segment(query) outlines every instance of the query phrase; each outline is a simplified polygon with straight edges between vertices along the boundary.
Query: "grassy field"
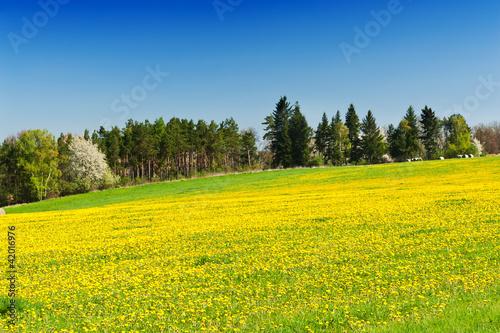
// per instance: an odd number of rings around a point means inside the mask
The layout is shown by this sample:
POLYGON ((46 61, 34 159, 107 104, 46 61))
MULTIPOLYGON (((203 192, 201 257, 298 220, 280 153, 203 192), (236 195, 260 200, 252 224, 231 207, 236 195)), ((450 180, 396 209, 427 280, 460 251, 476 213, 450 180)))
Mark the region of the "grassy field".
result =
MULTIPOLYGON (((355 167, 288 170, 226 176, 141 186, 87 194, 5 209, 8 215, 0 217, 0 224, 7 238, 7 226, 16 226, 18 322, 14 327, 7 324, 7 293, 0 300, 0 331, 29 332, 434 332, 500 332, 500 158, 479 158, 355 167)), ((6 259, 1 268, 5 275, 8 267, 6 259)), ((7 241, 3 251, 7 257, 7 241)))

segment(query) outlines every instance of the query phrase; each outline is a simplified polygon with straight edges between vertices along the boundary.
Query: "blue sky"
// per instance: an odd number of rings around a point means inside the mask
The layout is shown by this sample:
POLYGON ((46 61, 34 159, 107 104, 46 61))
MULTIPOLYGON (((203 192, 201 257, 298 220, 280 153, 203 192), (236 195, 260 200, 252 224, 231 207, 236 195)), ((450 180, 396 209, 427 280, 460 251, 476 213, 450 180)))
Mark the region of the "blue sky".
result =
POLYGON ((410 104, 419 112, 427 104, 442 117, 461 109, 470 125, 500 120, 500 4, 499 0, 469 1, 392 0, 388 1, 281 1, 243 0, 121 1, 45 0, 37 1, 5 0, 0 5, 0 139, 28 128, 46 128, 57 136, 62 132, 81 134, 86 129, 98 129, 100 125, 117 125, 122 128, 129 117, 139 121, 173 117, 221 121, 233 116, 242 129, 252 126, 262 133, 262 121, 273 109, 280 96, 285 95, 293 102, 298 101, 311 127, 316 128, 324 111, 331 118, 338 109, 344 115, 351 102, 362 119, 371 108, 379 125, 398 124, 410 104), (340 45, 354 47, 357 51, 346 57, 340 45), (390 13, 379 22, 372 13, 390 13))

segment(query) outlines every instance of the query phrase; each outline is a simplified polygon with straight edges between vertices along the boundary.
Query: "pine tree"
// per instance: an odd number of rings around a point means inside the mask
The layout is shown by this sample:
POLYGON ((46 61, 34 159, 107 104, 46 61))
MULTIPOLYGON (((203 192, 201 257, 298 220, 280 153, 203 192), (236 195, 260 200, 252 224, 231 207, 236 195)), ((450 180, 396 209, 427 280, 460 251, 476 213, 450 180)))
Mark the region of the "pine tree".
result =
POLYGON ((115 125, 110 131, 106 133, 106 139, 105 137, 106 145, 106 151, 107 161, 109 165, 113 167, 114 173, 117 174, 117 166, 119 161, 120 155, 121 137, 121 133, 120 129, 115 125))
POLYGON ((222 135, 222 142, 224 149, 226 169, 227 172, 229 167, 234 171, 235 165, 235 158, 239 161, 241 148, 241 137, 238 126, 232 117, 222 122, 219 129, 222 135))
POLYGON ((132 181, 136 177, 134 173, 136 165, 135 164, 135 160, 132 153, 133 149, 133 131, 134 123, 132 119, 127 120, 126 126, 122 132, 122 137, 120 149, 120 157, 123 163, 127 169, 127 175, 132 181))
POLYGON ((153 125, 153 130, 156 144, 157 144, 156 148, 157 152, 156 157, 156 163, 161 179, 163 179, 166 171, 166 167, 168 152, 167 140, 166 125, 162 117, 156 119, 153 125))
POLYGON ((423 142, 426 150, 428 159, 435 158, 438 151, 437 138, 439 134, 440 128, 440 121, 436 116, 433 110, 426 105, 422 110, 420 122, 422 126, 422 134, 420 138, 423 142))
POLYGON ((20 203, 30 201, 32 196, 29 184, 24 181, 24 169, 19 163, 20 156, 21 154, 19 141, 17 137, 12 135, 4 140, 0 148, 0 205, 20 203))
POLYGON ((289 136, 291 140, 291 148, 292 166, 306 166, 309 159, 309 144, 311 136, 311 132, 305 117, 300 111, 300 107, 297 101, 294 107, 291 118, 290 119, 289 136))
POLYGON ((381 158, 385 151, 385 145, 383 136, 380 132, 380 129, 377 127, 375 119, 371 111, 369 110, 366 117, 363 120, 361 127, 363 134, 362 133, 361 145, 363 152, 363 154, 366 159, 368 163, 372 163, 376 161, 381 158))
POLYGON ((257 152, 256 141, 256 131, 252 128, 246 129, 248 130, 243 130, 241 135, 242 139, 242 161, 250 167, 252 166, 252 162, 255 160, 257 152))
POLYGON ((346 116, 345 124, 349 131, 349 140, 351 145, 350 156, 350 163, 357 163, 361 158, 362 153, 361 148, 361 142, 359 137, 360 133, 360 125, 359 118, 356 113, 354 106, 351 104, 348 109, 346 116))
POLYGON ((198 171, 208 171, 209 166, 208 165, 207 146, 208 126, 205 120, 199 119, 196 125, 196 131, 198 139, 197 140, 197 152, 196 156, 197 168, 198 171))

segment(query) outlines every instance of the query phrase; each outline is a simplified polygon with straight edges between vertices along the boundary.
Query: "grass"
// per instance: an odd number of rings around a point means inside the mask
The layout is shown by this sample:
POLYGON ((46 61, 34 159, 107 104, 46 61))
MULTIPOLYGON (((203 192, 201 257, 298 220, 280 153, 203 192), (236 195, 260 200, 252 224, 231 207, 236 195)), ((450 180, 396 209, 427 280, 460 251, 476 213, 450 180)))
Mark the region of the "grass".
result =
MULTIPOLYGON (((302 169, 243 174, 146 185, 80 195, 9 208, 6 216, 0 217, 0 228, 16 224, 19 273, 18 278, 20 305, 18 332, 126 332, 219 332, 499 332, 500 306, 500 157, 353 167, 302 169)), ((2 320, 6 315, 6 297, 0 299, 0 331, 7 328, 2 320)))
POLYGON ((484 298, 468 295, 448 305, 445 311, 441 314, 437 316, 430 316, 418 322, 393 323, 382 328, 377 328, 369 332, 386 333, 418 333, 423 332, 446 333, 471 333, 494 332, 500 332, 500 291, 498 288, 488 291, 492 298, 485 300, 484 298))
POLYGON ((7 214, 12 214, 67 210, 88 208, 150 199, 154 199, 161 196, 173 196, 208 193, 215 193, 228 190, 231 186, 236 186, 246 184, 250 184, 257 181, 263 181, 296 175, 306 172, 318 172, 318 169, 295 169, 276 172, 247 173, 212 177, 190 179, 141 185, 103 191, 99 191, 47 200, 35 203, 3 207, 7 214))
MULTIPOLYGON (((259 190, 263 183, 267 182, 266 187, 281 186, 294 186, 294 177, 304 175, 320 175, 333 168, 314 168, 312 169, 296 169, 277 171, 267 171, 255 173, 249 173, 157 183, 89 193, 58 198, 29 204, 10 207, 3 207, 7 214, 13 214, 80 209, 152 199, 162 197, 183 196, 239 190, 243 188, 250 190, 259 190), (271 182, 286 179, 287 183, 278 182, 278 186, 271 182)), ((448 175, 451 170, 448 166, 452 165, 460 171, 467 167, 467 160, 448 160, 443 161, 434 161, 351 167, 335 167, 335 177, 328 179, 328 183, 333 184, 348 181, 365 180, 370 179, 374 181, 374 188, 380 187, 376 183, 389 177, 393 180, 401 180, 418 177, 423 177, 431 173, 438 177, 448 175)), ((497 156, 472 160, 476 164, 487 165, 493 161, 498 161, 497 156)), ((317 181, 313 183, 320 183, 325 181, 317 181)), ((500 171, 495 174, 500 175, 500 171)))

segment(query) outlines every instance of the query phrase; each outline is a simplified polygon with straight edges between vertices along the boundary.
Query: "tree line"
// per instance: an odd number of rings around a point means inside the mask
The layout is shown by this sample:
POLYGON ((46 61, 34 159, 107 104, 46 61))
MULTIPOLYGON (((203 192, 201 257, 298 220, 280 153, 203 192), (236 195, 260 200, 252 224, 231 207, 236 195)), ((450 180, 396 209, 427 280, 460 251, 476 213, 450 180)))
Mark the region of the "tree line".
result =
POLYGON ((500 148, 500 134, 498 122, 488 126, 481 124, 471 129, 462 115, 456 114, 440 119, 431 108, 425 105, 419 116, 411 105, 397 126, 391 124, 386 128, 379 127, 372 111, 368 110, 366 115, 361 121, 352 103, 343 118, 339 110, 331 119, 324 113, 315 131, 309 127, 305 118, 300 111, 298 101, 292 107, 286 97, 282 96, 274 110, 264 121, 265 129, 264 139, 268 142, 267 148, 273 153, 272 166, 285 168, 297 166, 328 165, 343 165, 370 164, 383 162, 402 161, 418 157, 427 159, 450 158, 465 154, 482 155, 484 143, 490 153, 496 153, 500 148))
POLYGON ((421 157, 427 159, 436 159, 442 156, 449 157, 466 154, 500 153, 500 127, 498 122, 488 125, 480 124, 471 129, 463 116, 457 114, 440 119, 431 108, 425 106, 418 115, 411 105, 397 126, 379 127, 371 109, 361 120, 352 103, 343 117, 339 110, 331 119, 324 112, 316 130, 310 127, 298 103, 291 104, 284 95, 276 104, 273 112, 264 119, 265 132, 263 137, 264 149, 259 152, 256 145, 258 138, 254 129, 241 130, 233 118, 229 118, 220 123, 173 118, 166 122, 161 117, 153 122, 128 120, 123 129, 115 126, 108 130, 102 127, 92 132, 85 130, 81 141, 69 133, 60 135, 58 139, 46 130, 28 130, 6 138, 0 147, 0 206, 28 202, 93 190, 146 182, 170 180, 203 176, 213 173, 224 173, 257 169, 298 167, 328 165, 354 165, 398 161, 421 157))
POLYGON ((95 146, 104 156, 110 170, 118 180, 114 182, 101 182, 89 187, 78 186, 78 182, 70 165, 71 145, 75 138, 72 134, 61 134, 57 140, 46 130, 33 130, 23 131, 4 140, 0 148, 0 205, 31 202, 61 195, 68 195, 96 189, 149 181, 161 181, 202 176, 213 173, 225 173, 259 168, 262 161, 257 152, 256 131, 251 128, 240 131, 238 125, 232 117, 221 123, 180 119, 175 117, 166 123, 161 117, 152 123, 147 120, 143 122, 129 120, 121 130, 116 125, 107 131, 103 126, 91 133, 86 129, 82 138, 95 146))

